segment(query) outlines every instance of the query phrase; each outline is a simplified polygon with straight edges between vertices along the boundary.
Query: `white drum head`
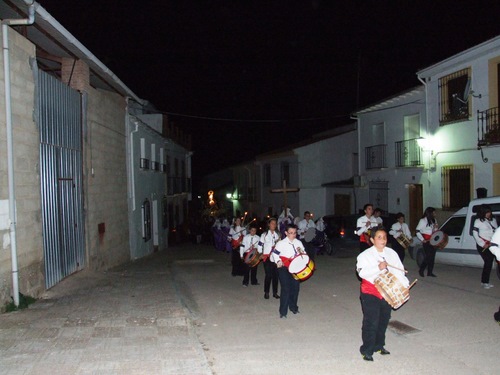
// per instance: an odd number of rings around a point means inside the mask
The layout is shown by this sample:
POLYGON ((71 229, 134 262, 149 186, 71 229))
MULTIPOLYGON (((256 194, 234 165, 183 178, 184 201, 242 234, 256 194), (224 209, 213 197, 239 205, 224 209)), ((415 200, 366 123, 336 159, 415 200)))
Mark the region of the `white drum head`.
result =
POLYGON ((310 242, 315 238, 316 234, 316 229, 314 228, 310 228, 305 232, 304 236, 304 240, 307 242, 310 242))
POLYGON ((299 255, 294 258, 291 262, 288 268, 290 273, 298 273, 304 269, 307 265, 309 262, 309 256, 304 254, 305 255, 299 255))
POLYGON ((436 246, 442 241, 444 237, 444 233, 441 231, 437 231, 432 234, 430 241, 429 241, 432 246, 436 246))

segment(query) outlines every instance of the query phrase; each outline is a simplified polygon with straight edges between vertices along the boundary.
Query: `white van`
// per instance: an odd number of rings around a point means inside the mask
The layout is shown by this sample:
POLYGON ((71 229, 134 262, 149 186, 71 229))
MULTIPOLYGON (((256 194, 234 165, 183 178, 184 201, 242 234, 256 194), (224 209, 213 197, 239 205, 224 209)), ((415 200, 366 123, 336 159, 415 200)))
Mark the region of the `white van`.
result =
MULTIPOLYGON (((441 250, 438 249, 436 253, 436 263, 440 263, 454 265, 463 266, 478 267, 482 268, 484 263, 476 248, 476 243, 472 235, 473 225, 477 217, 476 214, 478 207, 483 204, 489 205, 498 223, 500 224, 500 196, 491 197, 476 199, 471 201, 468 206, 461 209, 456 212, 441 225, 440 230, 448 235, 448 244, 441 250)), ((408 250, 411 257, 416 260, 419 267, 424 258, 422 243, 415 237, 408 250)), ((500 278, 500 269, 495 265, 498 277, 500 278)))

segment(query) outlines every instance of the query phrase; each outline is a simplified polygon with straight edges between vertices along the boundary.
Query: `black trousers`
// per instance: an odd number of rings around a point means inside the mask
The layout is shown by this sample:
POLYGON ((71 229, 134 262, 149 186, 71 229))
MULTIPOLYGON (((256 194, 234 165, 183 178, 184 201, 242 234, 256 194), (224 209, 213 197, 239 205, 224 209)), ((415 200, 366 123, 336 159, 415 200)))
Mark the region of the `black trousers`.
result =
POLYGON ((250 279, 252 285, 254 285, 258 283, 257 278, 257 273, 258 265, 251 267, 245 263, 243 261, 243 266, 244 272, 242 285, 248 285, 250 279))
POLYGON ((482 257, 484 264, 481 277, 481 283, 489 283, 491 271, 492 271, 493 263, 495 256, 491 253, 492 252, 488 249, 483 250, 483 248, 477 245, 476 246, 477 250, 481 257, 482 257))
POLYGON ((304 245, 306 254, 308 255, 310 259, 314 261, 316 253, 316 249, 312 243, 308 242, 305 241, 305 239, 301 239, 301 241, 304 245))
POLYGON ((237 249, 233 249, 231 253, 232 274, 234 276, 241 276, 245 274, 246 270, 244 262, 241 259, 240 255, 239 248, 237 249))
POLYGON ((392 246, 393 250, 397 253, 402 263, 404 262, 405 254, 405 248, 394 238, 392 238, 392 246))
POLYGON ((362 339, 363 343, 360 349, 361 354, 371 355, 385 346, 385 334, 391 315, 391 306, 384 300, 370 294, 361 293, 360 298, 363 313, 362 332, 362 339))
POLYGON ((263 264, 265 272, 264 291, 267 294, 269 294, 270 288, 272 283, 273 296, 274 295, 278 294, 278 280, 279 280, 277 268, 276 264, 273 262, 268 258, 263 264))
POLYGON ((427 267, 427 274, 429 275, 433 273, 434 264, 435 260, 436 248, 429 243, 430 242, 426 242, 424 243, 423 244, 423 249, 425 257, 420 267, 420 272, 424 272, 427 267))
POLYGON ((300 282, 294 278, 285 266, 278 268, 279 279, 281 286, 280 304, 279 311, 280 315, 287 315, 288 310, 292 311, 298 311, 298 297, 300 289, 300 282))

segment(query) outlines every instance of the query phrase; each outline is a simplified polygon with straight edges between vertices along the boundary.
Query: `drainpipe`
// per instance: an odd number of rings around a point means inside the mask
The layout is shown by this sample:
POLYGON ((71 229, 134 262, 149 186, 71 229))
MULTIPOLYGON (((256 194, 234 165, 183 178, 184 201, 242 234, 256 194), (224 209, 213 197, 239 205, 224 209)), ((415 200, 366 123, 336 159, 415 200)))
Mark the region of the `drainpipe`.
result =
POLYGON ((8 163, 8 188, 9 210, 9 220, 11 248, 12 277, 13 291, 13 300, 16 307, 19 306, 19 285, 18 272, 17 253, 16 230, 16 212, 15 189, 14 173, 13 140, 12 123, 11 100, 10 60, 9 51, 8 32, 9 26, 28 25, 33 24, 34 20, 35 10, 34 1, 24 1, 28 6, 28 19, 7 19, 2 21, 3 56, 4 70, 5 104, 6 129, 7 141, 8 163))

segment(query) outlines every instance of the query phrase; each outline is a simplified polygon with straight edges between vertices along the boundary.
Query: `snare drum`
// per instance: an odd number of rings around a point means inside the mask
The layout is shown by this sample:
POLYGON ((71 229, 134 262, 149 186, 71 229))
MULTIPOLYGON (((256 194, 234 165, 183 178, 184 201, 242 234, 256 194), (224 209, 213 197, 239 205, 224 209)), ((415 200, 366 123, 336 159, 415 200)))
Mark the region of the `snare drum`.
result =
POLYGON ((242 235, 237 239, 232 239, 231 241, 231 245, 233 249, 238 249, 243 241, 244 235, 242 235))
POLYGON ((253 247, 248 251, 244 254, 244 261, 249 267, 253 267, 257 266, 260 262, 260 255, 256 248, 253 247))
POLYGON ((288 270, 296 280, 304 281, 310 278, 314 272, 315 266, 314 262, 310 259, 308 255, 300 254, 291 259, 288 270))
POLYGON ((433 246, 438 248, 442 250, 444 248, 445 248, 448 243, 448 235, 445 233, 441 231, 437 231, 433 233, 432 234, 429 243, 433 246))
POLYGON ((400 245, 405 249, 407 249, 409 246, 412 240, 412 239, 407 237, 405 234, 401 234, 400 236, 395 238, 400 245))
POLYGON ((404 287, 392 272, 387 272, 380 275, 376 278, 374 282, 375 286, 379 292, 386 301, 393 309, 397 309, 402 306, 405 302, 409 300, 410 296, 409 292, 409 288, 404 287))

